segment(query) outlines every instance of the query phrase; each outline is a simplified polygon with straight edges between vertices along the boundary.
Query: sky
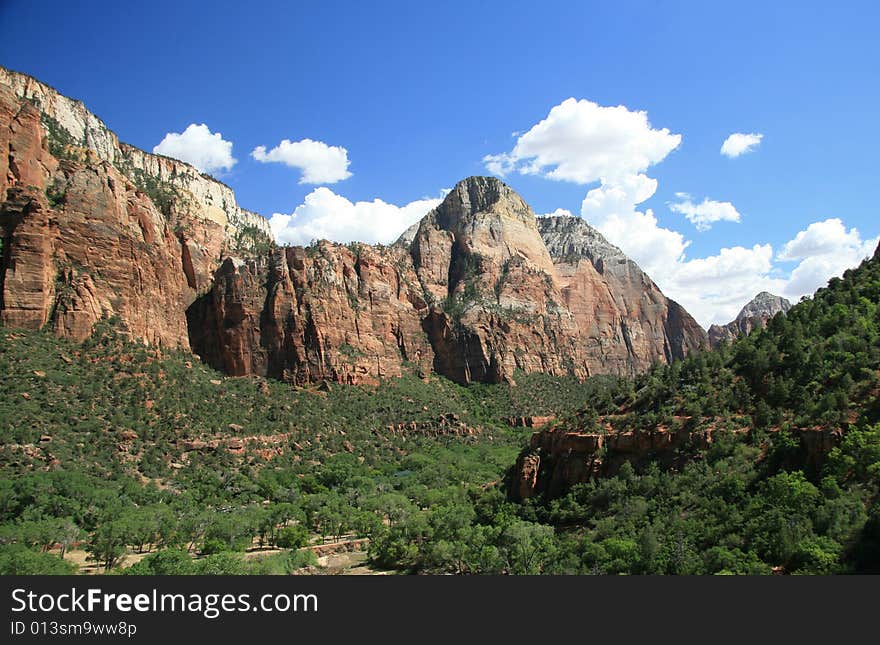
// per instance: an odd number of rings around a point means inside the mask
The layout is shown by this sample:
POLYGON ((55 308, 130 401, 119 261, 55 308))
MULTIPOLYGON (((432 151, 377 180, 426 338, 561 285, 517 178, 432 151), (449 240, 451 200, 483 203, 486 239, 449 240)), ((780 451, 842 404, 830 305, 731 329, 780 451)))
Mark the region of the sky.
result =
POLYGON ((522 195, 538 215, 557 213, 584 218, 646 269, 665 294, 683 304, 703 325, 728 322, 761 289, 798 300, 874 251, 880 235, 880 221, 872 194, 880 136, 876 117, 880 94, 880 5, 872 2, 492 2, 264 2, 242 5, 238 2, 41 2, 0 0, 0 64, 32 75, 84 103, 127 143, 188 161, 233 187, 240 205, 268 217, 280 242, 303 243, 320 238, 388 243, 432 208, 457 181, 471 175, 497 175, 522 195))

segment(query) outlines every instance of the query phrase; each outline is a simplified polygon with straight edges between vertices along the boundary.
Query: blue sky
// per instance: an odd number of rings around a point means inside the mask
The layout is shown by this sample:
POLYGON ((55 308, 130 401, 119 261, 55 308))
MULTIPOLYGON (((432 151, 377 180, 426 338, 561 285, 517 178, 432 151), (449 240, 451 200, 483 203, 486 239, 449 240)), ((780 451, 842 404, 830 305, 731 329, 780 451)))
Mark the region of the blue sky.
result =
POLYGON ((150 151, 169 135, 197 125, 177 147, 163 148, 208 164, 234 163, 208 169, 235 189, 239 204, 275 219, 281 238, 296 242, 314 235, 387 240, 463 176, 488 173, 486 156, 503 157, 504 177, 540 214, 562 209, 583 216, 642 264, 664 291, 684 304, 703 323, 729 320, 753 294, 764 287, 795 299, 859 260, 880 233, 870 187, 875 182, 876 116, 880 95, 880 49, 875 34, 880 12, 875 3, 536 2, 338 3, 208 3, 0 2, 0 64, 31 74, 83 102, 126 141, 150 151), (719 153, 722 143, 733 133, 764 135, 755 149, 732 159, 719 153), (632 160, 645 152, 650 161, 641 165, 632 160), (251 153, 265 146, 262 163, 251 153), (273 151, 285 138, 295 145, 273 151), (573 97, 567 116, 560 104, 573 97))

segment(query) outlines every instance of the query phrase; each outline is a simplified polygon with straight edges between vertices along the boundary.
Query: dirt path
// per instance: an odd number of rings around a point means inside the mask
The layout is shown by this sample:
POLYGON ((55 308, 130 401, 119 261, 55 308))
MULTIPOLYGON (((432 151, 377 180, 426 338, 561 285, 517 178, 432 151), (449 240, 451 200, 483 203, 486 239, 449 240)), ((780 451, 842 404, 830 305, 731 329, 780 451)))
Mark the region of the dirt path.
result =
MULTIPOLYGON (((368 562, 367 548, 369 544, 369 539, 349 537, 335 542, 313 544, 305 548, 314 552, 318 561, 318 567, 308 567, 301 573, 317 575, 388 575, 396 572, 373 568, 368 562)), ((78 567, 80 575, 101 575, 105 573, 103 567, 87 559, 89 554, 82 549, 72 549, 65 554, 65 559, 78 567)), ((246 560, 252 560, 285 552, 287 550, 271 547, 254 547, 243 555, 246 560)), ((142 553, 128 553, 121 560, 120 569, 129 567, 156 551, 150 551, 142 553)))

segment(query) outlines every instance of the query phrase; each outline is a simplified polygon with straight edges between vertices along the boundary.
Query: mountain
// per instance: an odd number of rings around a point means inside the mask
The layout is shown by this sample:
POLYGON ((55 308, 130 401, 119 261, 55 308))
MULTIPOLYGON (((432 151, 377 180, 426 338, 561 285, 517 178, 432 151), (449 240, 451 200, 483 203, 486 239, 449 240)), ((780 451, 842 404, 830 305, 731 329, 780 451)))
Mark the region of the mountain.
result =
POLYGON ((595 373, 631 374, 644 371, 655 363, 663 363, 682 358, 690 352, 707 344, 706 333, 679 304, 666 298, 655 284, 632 260, 579 217, 563 216, 549 216, 537 219, 539 230, 552 258, 565 305, 573 314, 586 340, 593 363, 604 367, 595 373))
POLYGON ((0 321, 9 327, 50 328, 58 335, 82 341, 100 319, 117 318, 131 338, 152 346, 190 349, 212 366, 232 375, 268 376, 298 384, 320 381, 363 383, 412 371, 425 375, 433 371, 460 383, 512 381, 517 370, 583 378, 596 374, 630 375, 683 356, 708 343, 705 333, 681 307, 665 297, 635 263, 577 218, 537 218, 520 196, 498 179, 475 176, 459 182, 440 204, 390 247, 320 242, 309 247, 275 247, 265 218, 238 207, 231 189, 185 163, 142 151, 123 143, 83 106, 30 77, 0 68, 0 143, 10 151, 0 167, 0 231, 3 241, 0 321))
MULTIPOLYGON (((0 85, 0 240, 0 485, 0 575, 63 573, 219 574, 316 572, 338 548, 373 572, 508 574, 814 574, 880 572, 880 253, 758 329, 710 351, 691 351, 708 341, 695 322, 618 249, 577 218, 538 218, 511 188, 496 179, 475 176, 458 183, 441 204, 389 247, 321 242, 305 247, 277 248, 263 219, 238 207, 229 188, 187 165, 125 146, 82 106, 32 79, 4 71, 0 85), (501 381, 498 385, 464 387, 472 381, 501 381), (322 380, 322 387, 291 387, 322 380)), ((762 298, 742 316, 758 320, 773 304, 762 298)))
POLYGON ((880 377, 876 303, 880 300, 880 247, 873 257, 817 292, 813 299, 792 307, 785 299, 762 292, 744 308, 735 322, 741 332, 732 345, 723 345, 710 352, 698 353, 673 364, 660 366, 636 378, 629 393, 612 404, 597 397, 579 412, 533 434, 529 447, 519 457, 510 481, 510 495, 517 500, 544 493, 556 497, 574 485, 617 473, 625 462, 640 465, 655 463, 678 467, 695 458, 724 436, 751 436, 756 430, 792 434, 787 457, 800 467, 818 471, 829 453, 839 444, 849 429, 876 423, 880 417, 877 382, 880 377), (785 316, 772 317, 773 312, 786 312, 785 316), (747 333, 758 328, 762 333, 747 333))
POLYGON ((749 334, 753 329, 766 327, 768 322, 778 313, 786 313, 791 309, 792 305, 787 299, 763 291, 746 304, 734 320, 726 325, 711 325, 708 332, 708 338, 712 347, 716 347, 723 342, 731 342, 740 336, 749 334))
POLYGON ((247 251, 271 241, 267 220, 238 206, 230 188, 204 175, 185 163, 145 152, 125 144, 79 102, 67 98, 30 77, 0 68, 0 146, 9 153, 0 157, 0 235, 2 239, 2 263, 0 267, 0 321, 6 326, 36 329, 48 326, 58 335, 81 340, 88 336, 97 320, 118 316, 134 339, 157 346, 189 348, 185 307, 210 283, 223 255, 247 251))
POLYGON ((495 178, 472 177, 459 182, 441 203, 390 248, 320 242, 314 247, 278 249, 253 262, 225 261, 215 276, 214 288, 189 307, 190 337, 194 351, 213 366, 232 374, 260 374, 300 383, 324 379, 350 383, 369 382, 384 376, 399 376, 410 364, 423 373, 433 371, 459 383, 512 381, 517 370, 583 378, 595 374, 628 375, 677 358, 707 343, 705 333, 681 307, 665 298, 645 274, 581 220, 551 222, 535 218, 533 211, 511 188, 495 178), (569 240, 577 246, 563 254, 555 253, 569 240))

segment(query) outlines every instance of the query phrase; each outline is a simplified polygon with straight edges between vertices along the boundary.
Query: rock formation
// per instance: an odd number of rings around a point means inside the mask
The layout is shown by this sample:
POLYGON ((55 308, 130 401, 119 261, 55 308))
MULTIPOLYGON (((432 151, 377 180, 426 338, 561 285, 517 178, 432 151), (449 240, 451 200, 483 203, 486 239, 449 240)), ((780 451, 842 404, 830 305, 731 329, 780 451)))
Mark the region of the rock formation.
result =
POLYGON ((686 449, 703 450, 713 441, 713 430, 708 429, 691 433, 684 424, 675 429, 662 427, 646 430, 613 431, 603 432, 575 430, 560 427, 539 431, 532 435, 529 448, 521 453, 511 473, 508 490, 511 498, 519 501, 542 493, 552 497, 560 495, 573 485, 617 473, 624 463, 638 463, 649 459, 658 463, 668 463, 687 458, 686 449))
POLYGON ((360 244, 346 246, 321 241, 317 246, 278 248, 257 260, 243 261, 228 257, 216 272, 212 289, 197 300, 187 311, 192 349, 208 363, 233 375, 261 374, 299 384, 325 380, 350 383, 373 382, 382 377, 400 376, 408 363, 417 371, 430 372, 434 354, 421 325, 428 310, 408 253, 396 247, 382 249, 360 244))
MULTIPOLYGON (((532 435, 529 447, 521 453, 508 478, 508 495, 517 502, 542 493, 552 498, 564 494, 571 486, 618 473, 624 462, 638 467, 648 463, 655 463, 665 467, 679 467, 699 457, 722 432, 745 437, 753 428, 720 429, 708 426, 695 431, 690 428, 690 418, 676 418, 674 427, 660 426, 636 430, 616 431, 610 423, 605 432, 561 426, 538 431, 532 435)), ((840 443, 844 432, 839 428, 806 428, 798 430, 801 459, 819 472, 829 453, 840 443)))
POLYGON ((667 299, 637 266, 579 218, 536 218, 529 206, 499 179, 475 176, 458 183, 442 203, 389 247, 321 242, 309 247, 275 248, 266 219, 238 207, 231 189, 185 163, 126 146, 80 103, 27 76, 0 68, 0 143, 10 152, 0 162, 0 232, 3 242, 0 269, 0 320, 10 327, 49 328, 60 335, 83 340, 99 320, 115 317, 133 339, 152 345, 190 348, 209 364, 232 375, 263 375, 299 384, 321 381, 363 383, 411 371, 425 375, 432 370, 461 383, 512 381, 517 370, 583 377, 603 373, 628 375, 680 357, 706 343, 705 333, 681 307, 667 299))
POLYGON ((423 325, 435 352, 434 369, 457 382, 511 380, 516 369, 587 377, 591 370, 581 344, 575 319, 564 306, 550 256, 540 236, 534 215, 528 205, 506 185, 494 178, 473 177, 458 183, 442 203, 422 220, 410 248, 417 275, 431 307, 423 325))
POLYGON ((117 317, 134 340, 162 346, 189 348, 185 311, 200 290, 210 286, 213 272, 224 254, 270 241, 268 225, 263 218, 238 208, 230 189, 182 162, 150 154, 123 143, 79 102, 68 99, 35 79, 0 68, 0 146, 9 153, 0 159, 0 235, 3 247, 0 262, 0 321, 7 326, 37 329, 48 326, 60 335, 83 340, 99 319, 117 317))
POLYGON ((653 364, 683 358, 687 353, 707 344, 706 333, 681 306, 665 297, 649 277, 630 259, 581 218, 568 216, 550 216, 537 219, 539 230, 552 258, 564 304, 573 315, 586 345, 592 372, 625 375, 643 371, 653 364))
POLYGON ((712 347, 716 347, 723 342, 730 342, 743 335, 748 335, 754 329, 766 327, 769 321, 778 313, 787 313, 792 306, 787 299, 766 292, 762 292, 744 306, 733 322, 723 325, 713 325, 709 328, 708 337, 712 347))

